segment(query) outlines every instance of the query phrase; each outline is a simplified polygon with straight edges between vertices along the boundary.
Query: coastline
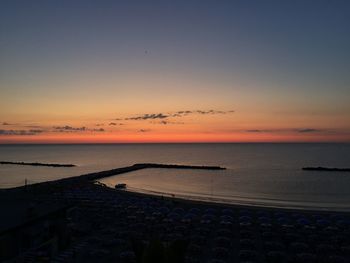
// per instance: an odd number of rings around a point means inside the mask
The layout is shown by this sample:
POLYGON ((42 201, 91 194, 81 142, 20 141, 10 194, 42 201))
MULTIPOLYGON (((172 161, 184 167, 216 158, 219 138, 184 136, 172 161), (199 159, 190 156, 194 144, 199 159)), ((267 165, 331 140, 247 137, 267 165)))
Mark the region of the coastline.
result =
MULTIPOLYGON (((301 254, 297 251, 289 251, 289 246, 294 246, 296 242, 302 243, 306 234, 320 235, 326 238, 350 233, 350 213, 346 211, 336 211, 256 206, 244 204, 232 204, 202 200, 183 199, 176 196, 154 195, 146 193, 117 190, 95 182, 100 178, 155 166, 169 167, 168 165, 150 164, 134 164, 136 165, 68 178, 8 189, 0 189, 0 202, 6 203, 7 212, 0 229, 0 237, 7 242, 0 244, 8 251, 19 251, 12 254, 5 254, 3 259, 16 259, 19 263, 32 256, 35 262, 40 261, 44 253, 49 261, 68 262, 102 262, 136 262, 124 260, 125 253, 135 259, 137 252, 133 247, 133 242, 155 242, 152 240, 162 240, 167 244, 181 242, 186 245, 186 256, 196 260, 187 262, 215 262, 206 259, 229 258, 236 262, 241 260, 263 258, 257 262, 270 262, 269 257, 275 258, 275 251, 265 246, 270 240, 264 233, 270 233, 277 238, 283 248, 279 253, 281 258, 290 257, 297 259, 301 254), (30 238, 43 245, 32 247, 22 247, 23 238, 20 233, 27 232, 37 233, 30 238), (50 232, 52 236, 42 241, 42 233, 46 231, 47 224, 56 230, 50 232), (244 249, 240 243, 247 242, 258 244, 244 249), (291 241, 285 241, 285 236, 294 235, 291 241), (225 244, 220 243, 223 238, 229 239, 225 244), (197 243, 198 236, 204 239, 197 243), (58 248, 55 239, 60 242, 58 248), (218 245, 221 252, 217 253, 218 245)), ((346 240, 338 246, 345 249, 337 253, 342 256, 347 254, 346 246, 350 245, 346 240)))

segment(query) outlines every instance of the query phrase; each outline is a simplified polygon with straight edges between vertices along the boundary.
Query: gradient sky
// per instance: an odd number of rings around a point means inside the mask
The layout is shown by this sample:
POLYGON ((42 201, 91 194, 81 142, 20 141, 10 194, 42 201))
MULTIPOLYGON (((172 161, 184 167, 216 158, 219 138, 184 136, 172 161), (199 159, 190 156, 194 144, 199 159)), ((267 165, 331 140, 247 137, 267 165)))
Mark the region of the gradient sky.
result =
POLYGON ((223 142, 298 141, 302 142, 335 141, 350 142, 350 1, 267 0, 215 1, 100 1, 29 1, 3 0, 0 4, 0 143, 39 142, 223 142))

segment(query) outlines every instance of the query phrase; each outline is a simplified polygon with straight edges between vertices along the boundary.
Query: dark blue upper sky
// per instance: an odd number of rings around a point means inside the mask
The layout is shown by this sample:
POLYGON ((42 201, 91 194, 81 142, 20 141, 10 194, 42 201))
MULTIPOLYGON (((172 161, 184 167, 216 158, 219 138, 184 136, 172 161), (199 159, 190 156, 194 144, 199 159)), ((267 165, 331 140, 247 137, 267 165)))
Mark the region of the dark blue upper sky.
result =
POLYGON ((20 109, 33 109, 43 101, 55 98, 61 101, 76 97, 84 91, 90 94, 85 101, 99 98, 107 101, 113 95, 132 104, 134 94, 140 94, 146 101, 156 96, 160 109, 167 105, 173 109, 176 100, 180 106, 198 105, 208 107, 212 104, 229 109, 233 104, 243 108, 251 104, 257 105, 282 112, 299 111, 298 114, 332 114, 349 115, 350 83, 350 1, 344 0, 299 0, 284 1, 280 0, 202 1, 111 1, 103 0, 87 1, 26 1, 6 0, 0 2, 0 87, 2 94, 4 111, 20 115, 19 111, 9 110, 11 104, 17 103, 20 109), (98 94, 94 94, 95 81, 100 84, 98 94), (19 101, 19 94, 27 97, 19 101), (187 98, 182 99, 184 92, 187 98))

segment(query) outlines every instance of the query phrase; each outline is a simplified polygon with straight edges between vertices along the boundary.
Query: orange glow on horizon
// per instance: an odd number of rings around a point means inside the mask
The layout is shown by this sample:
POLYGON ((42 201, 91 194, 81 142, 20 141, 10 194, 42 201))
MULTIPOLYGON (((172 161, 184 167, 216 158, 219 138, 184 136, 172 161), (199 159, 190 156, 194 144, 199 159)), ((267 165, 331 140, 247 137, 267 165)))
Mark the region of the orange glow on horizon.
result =
POLYGON ((242 143, 277 142, 350 142, 349 136, 332 136, 316 135, 274 134, 257 134, 235 133, 197 133, 187 134, 165 133, 140 132, 131 134, 125 133, 118 136, 114 134, 92 135, 79 134, 75 135, 68 134, 60 135, 52 135, 18 136, 4 136, 0 139, 0 143, 6 144, 9 143, 76 143, 155 143, 242 143))

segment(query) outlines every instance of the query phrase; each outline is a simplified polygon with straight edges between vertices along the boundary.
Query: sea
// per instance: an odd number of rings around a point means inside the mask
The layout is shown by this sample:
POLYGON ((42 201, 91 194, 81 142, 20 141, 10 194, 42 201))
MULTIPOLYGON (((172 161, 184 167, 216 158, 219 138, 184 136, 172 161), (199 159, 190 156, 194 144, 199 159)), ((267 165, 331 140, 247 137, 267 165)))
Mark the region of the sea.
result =
POLYGON ((119 183, 126 183, 129 190, 139 192, 161 195, 168 195, 180 198, 237 204, 308 209, 350 211, 350 172, 333 172, 303 171, 302 167, 315 166, 346 168, 350 168, 350 144, 334 143, 210 143, 206 144, 103 144, 25 145, 0 145, 0 161, 10 161, 73 164, 77 167, 59 168, 31 166, 7 165, 0 165, 0 188, 7 188, 70 177, 88 173, 132 165, 136 163, 152 163, 220 166, 227 168, 219 171, 206 170, 160 169, 145 169, 102 179, 100 182, 112 187, 119 183))

